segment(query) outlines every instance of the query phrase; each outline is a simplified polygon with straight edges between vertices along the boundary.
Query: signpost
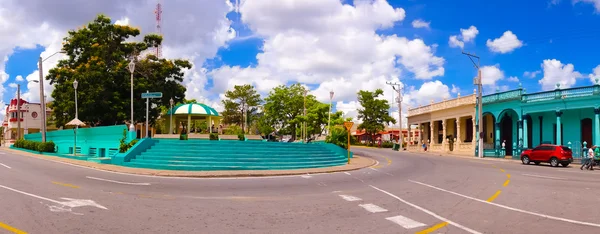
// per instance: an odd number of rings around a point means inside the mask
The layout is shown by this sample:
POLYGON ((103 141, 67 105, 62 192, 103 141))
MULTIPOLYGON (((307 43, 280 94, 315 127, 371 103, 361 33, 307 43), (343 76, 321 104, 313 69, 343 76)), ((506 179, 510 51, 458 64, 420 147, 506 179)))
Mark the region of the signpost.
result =
POLYGON ((147 89, 147 91, 146 93, 142 93, 141 97, 146 99, 146 120, 145 137, 147 138, 149 134, 149 121, 148 123, 149 115, 149 99, 152 98, 162 98, 162 92, 154 92, 150 93, 147 89))
POLYGON ((348 164, 350 164, 350 138, 351 136, 350 131, 354 123, 352 122, 344 122, 344 126, 347 130, 348 134, 348 145, 347 150, 348 154, 347 158, 348 156, 348 164))

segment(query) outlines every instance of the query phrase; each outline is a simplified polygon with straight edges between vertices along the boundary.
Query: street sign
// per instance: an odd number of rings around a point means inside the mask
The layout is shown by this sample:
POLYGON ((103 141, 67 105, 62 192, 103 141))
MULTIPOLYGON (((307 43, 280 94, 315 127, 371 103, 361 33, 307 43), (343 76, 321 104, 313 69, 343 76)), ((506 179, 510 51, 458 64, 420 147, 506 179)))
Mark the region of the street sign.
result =
POLYGON ((155 92, 149 93, 151 92, 145 92, 147 93, 142 93, 141 97, 144 98, 162 98, 162 92, 155 92))
POLYGON ((350 131, 353 125, 353 122, 344 122, 344 125, 347 130, 350 131))
POLYGON ((344 125, 347 130, 347 141, 348 139, 347 146, 347 152, 348 156, 347 159, 347 163, 350 164, 350 138, 351 136, 350 131, 354 123, 352 122, 344 122, 344 125))

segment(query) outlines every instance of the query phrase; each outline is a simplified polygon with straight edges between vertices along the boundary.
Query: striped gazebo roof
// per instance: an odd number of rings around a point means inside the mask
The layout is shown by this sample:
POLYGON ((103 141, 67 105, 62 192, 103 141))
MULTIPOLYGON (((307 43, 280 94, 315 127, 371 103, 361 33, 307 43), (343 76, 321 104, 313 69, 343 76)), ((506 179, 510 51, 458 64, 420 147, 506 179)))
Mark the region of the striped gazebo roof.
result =
MULTIPOLYGON (((209 106, 204 104, 198 103, 192 103, 188 104, 185 104, 179 105, 173 108, 173 114, 176 115, 193 115, 214 116, 219 116, 219 114, 216 110, 209 106)), ((167 115, 171 115, 171 110, 167 111, 167 115)))

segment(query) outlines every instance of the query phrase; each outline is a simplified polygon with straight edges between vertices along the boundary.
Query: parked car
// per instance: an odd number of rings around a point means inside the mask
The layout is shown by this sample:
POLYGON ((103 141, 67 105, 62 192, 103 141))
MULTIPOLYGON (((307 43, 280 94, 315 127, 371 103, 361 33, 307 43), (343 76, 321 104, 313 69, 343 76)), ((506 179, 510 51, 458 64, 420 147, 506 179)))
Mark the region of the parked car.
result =
POLYGON ((525 150, 521 153, 521 160, 523 164, 529 164, 532 162, 538 165, 543 162, 546 163, 550 163, 552 167, 557 167, 559 163, 564 167, 568 166, 573 160, 572 154, 572 150, 570 148, 563 146, 548 144, 541 144, 533 149, 529 149, 525 150))

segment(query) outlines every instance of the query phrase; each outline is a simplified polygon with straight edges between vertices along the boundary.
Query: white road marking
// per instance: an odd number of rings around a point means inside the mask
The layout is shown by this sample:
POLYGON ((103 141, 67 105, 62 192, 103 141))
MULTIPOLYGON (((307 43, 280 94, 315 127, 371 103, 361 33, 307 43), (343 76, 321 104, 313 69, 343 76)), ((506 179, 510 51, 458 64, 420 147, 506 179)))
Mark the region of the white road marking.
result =
POLYGON ((133 185, 148 186, 152 184, 148 183, 140 183, 124 182, 111 180, 99 178, 94 177, 86 176, 86 178, 91 179, 102 181, 110 182, 115 183, 129 185, 133 185))
POLYGON ((554 177, 546 176, 531 174, 521 174, 525 176, 537 177, 541 178, 554 179, 564 180, 566 178, 554 177))
POLYGON ((5 155, 7 153, 1 152, 0 151, 0 155, 5 155))
POLYGON ((352 175, 348 172, 344 172, 345 174, 350 175, 352 175))
POLYGON ((464 230, 470 233, 477 234, 482 234, 479 232, 471 229, 459 224, 445 218, 436 214, 433 212, 421 207, 404 200, 397 196, 384 190, 383 190, 371 185, 369 185, 369 186, 398 200, 421 211, 430 215, 440 220, 448 223, 456 227, 464 230))
POLYGON ((403 216, 399 215, 398 216, 390 217, 389 217, 385 219, 393 222, 401 226, 406 229, 410 229, 419 227, 426 226, 425 224, 418 222, 403 216))
POLYGON ((379 170, 371 167, 369 167, 369 169, 382 173, 392 176, 394 176, 392 174, 385 172, 379 170))
MULTIPOLYGON (((106 210, 107 210, 107 208, 103 206, 96 203, 95 201, 91 200, 80 199, 66 198, 60 198, 67 201, 62 202, 48 198, 33 194, 22 191, 1 185, 0 184, 0 188, 2 188, 18 193, 43 200, 50 202, 55 203, 64 207, 74 208, 79 207, 87 206, 91 206, 106 210)), ((55 206, 51 206, 51 208, 56 208, 55 206)))
POLYGON ((387 212, 388 210, 373 204, 369 204, 371 203, 367 204, 360 204, 359 206, 372 213, 387 212))
POLYGON ((408 181, 432 188, 441 191, 456 195, 462 197, 476 201, 496 206, 502 208, 523 213, 532 215, 545 218, 571 223, 584 225, 596 227, 600 227, 600 224, 586 222, 557 217, 538 213, 524 210, 503 205, 475 198, 465 195, 454 192, 423 183, 411 180, 408 181))
POLYGON ((301 175, 302 178, 308 178, 306 179, 313 177, 308 174, 305 175, 301 175))
POLYGON ((348 201, 359 201, 363 199, 354 196, 346 195, 338 195, 341 197, 345 200, 348 201))
POLYGON ((0 163, 0 166, 6 167, 6 168, 10 169, 12 168, 2 163, 0 163))

